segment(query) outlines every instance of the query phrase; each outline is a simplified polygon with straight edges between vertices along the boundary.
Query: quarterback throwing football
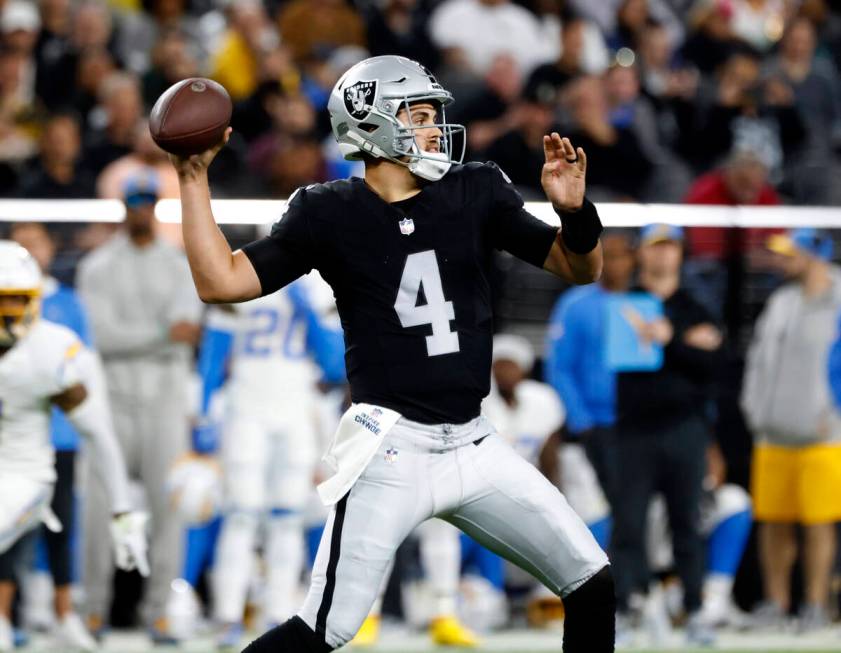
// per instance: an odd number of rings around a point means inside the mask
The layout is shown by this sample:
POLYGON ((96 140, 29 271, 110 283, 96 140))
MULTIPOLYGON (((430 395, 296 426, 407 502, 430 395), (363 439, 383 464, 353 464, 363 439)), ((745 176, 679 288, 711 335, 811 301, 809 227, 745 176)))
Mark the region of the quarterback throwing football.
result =
POLYGON ((356 64, 336 84, 328 104, 334 134, 346 156, 365 160, 365 177, 308 186, 295 192, 270 235, 233 253, 212 216, 206 170, 220 146, 188 158, 172 157, 180 179, 184 241, 197 290, 205 302, 240 302, 273 292, 315 268, 332 287, 345 334, 347 371, 353 400, 325 457, 336 473, 318 487, 322 500, 333 508, 318 552, 308 597, 296 616, 260 637, 245 650, 249 653, 327 652, 351 641, 376 597, 382 577, 398 545, 420 523, 432 517, 445 519, 532 574, 565 601, 566 616, 563 651, 596 653, 614 650, 614 591, 606 555, 557 489, 504 442, 480 413, 481 400, 489 392, 493 321, 490 287, 492 250, 501 249, 576 284, 597 280, 601 269, 600 224, 595 208, 585 197, 586 154, 555 133, 546 136, 542 186, 561 219, 561 231, 531 217, 506 175, 494 164, 462 163, 454 151, 454 137, 465 128, 445 122, 444 109, 454 99, 423 66, 402 57, 381 55, 356 64))

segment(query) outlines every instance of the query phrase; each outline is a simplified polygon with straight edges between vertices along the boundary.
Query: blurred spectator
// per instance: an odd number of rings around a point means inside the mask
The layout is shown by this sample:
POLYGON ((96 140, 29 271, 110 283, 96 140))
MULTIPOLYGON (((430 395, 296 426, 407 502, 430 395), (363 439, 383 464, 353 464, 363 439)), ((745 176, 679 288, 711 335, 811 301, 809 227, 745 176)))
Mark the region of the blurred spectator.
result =
POLYGON ((710 385, 718 371, 722 336, 713 319, 680 285, 683 254, 682 229, 666 225, 649 225, 640 233, 639 262, 639 289, 663 301, 664 317, 634 325, 640 340, 663 346, 663 366, 657 371, 619 372, 617 379, 617 459, 622 461, 617 470, 614 517, 615 525, 612 556, 622 628, 627 626, 631 594, 646 594, 650 579, 645 546, 646 515, 653 494, 659 490, 665 498, 673 540, 676 567, 684 588, 683 605, 688 618, 687 637, 695 645, 711 645, 714 635, 700 617, 701 589, 704 571, 704 543, 700 528, 700 509, 710 428, 705 415, 710 385))
POLYGON ((283 43, 290 48, 296 62, 302 63, 311 57, 322 57, 328 52, 338 47, 350 45, 366 47, 365 25, 357 11, 343 0, 293 0, 283 7, 278 16, 278 24, 283 43))
POLYGON ((94 177, 79 166, 81 151, 81 136, 78 120, 70 114, 56 114, 50 118, 45 125, 40 138, 40 154, 35 168, 27 177, 21 187, 21 195, 29 198, 48 199, 91 198, 94 194, 94 177))
POLYGON ((831 196, 833 169, 833 147, 841 144, 841 80, 837 70, 830 60, 815 56, 816 44, 815 30, 811 22, 804 18, 798 18, 790 24, 782 41, 778 55, 770 61, 767 67, 767 76, 773 79, 778 78, 793 90, 794 104, 798 109, 807 133, 803 149, 787 161, 794 186, 793 192, 798 202, 809 204, 825 204, 831 196))
POLYGON ((75 85, 75 91, 69 100, 74 111, 80 116, 84 134, 89 135, 91 131, 101 127, 102 117, 102 112, 97 109, 99 102, 99 91, 103 81, 109 79, 117 70, 115 62, 109 50, 103 47, 92 46, 82 50, 74 60, 76 65, 71 78, 75 85))
POLYGON ((788 9, 786 0, 732 0, 732 10, 731 25, 734 35, 756 49, 762 52, 769 50, 782 36, 788 9))
POLYGON ((570 289, 561 296, 553 309, 547 332, 545 378, 557 391, 567 409, 564 440, 582 443, 598 476, 599 482, 611 504, 616 488, 615 422, 616 418, 616 374, 606 366, 605 324, 607 299, 613 294, 628 291, 635 266, 633 245, 628 233, 608 231, 602 238, 604 254, 604 269, 599 283, 570 289))
POLYGON ((200 73, 195 42, 186 34, 176 29, 163 32, 151 52, 150 65, 142 78, 143 96, 146 106, 152 107, 159 96, 173 84, 183 79, 190 77, 200 76, 200 73))
POLYGON ((506 54, 514 58, 522 75, 527 75, 538 65, 556 60, 561 52, 559 18, 550 12, 538 17, 519 5, 507 0, 444 0, 432 13, 429 26, 430 39, 442 50, 445 64, 456 69, 466 69, 479 78, 486 75, 499 55, 506 54))
POLYGON ((372 3, 368 6, 365 17, 369 49, 373 56, 390 54, 399 55, 418 61, 433 70, 437 68, 439 60, 437 51, 433 46, 427 30, 430 3, 423 0, 384 0, 378 3, 372 3))
MULTIPOLYGON (((89 255, 80 264, 78 286, 90 314, 95 340, 104 362, 116 433, 122 446, 131 475, 145 486, 146 499, 152 516, 150 549, 151 575, 147 584, 143 617, 157 643, 174 643, 166 621, 165 607, 172 581, 181 571, 183 525, 172 510, 165 481, 169 468, 188 449, 188 390, 193 348, 199 340, 201 307, 183 253, 154 236, 154 206, 159 194, 154 176, 144 175, 131 179, 125 188, 126 216, 123 232, 89 255)), ((90 481, 85 503, 86 525, 85 581, 90 629, 100 632, 107 624, 112 583, 113 565, 108 543, 104 488, 90 481)))
POLYGON ((545 100, 558 100, 561 88, 574 78, 583 74, 600 74, 607 66, 607 51, 601 34, 594 26, 585 20, 571 16, 562 23, 562 51, 560 56, 555 62, 543 64, 534 69, 528 79, 526 93, 545 100))
POLYGON ((627 126, 612 124, 603 79, 595 77, 583 77, 572 82, 566 92, 564 101, 573 120, 573 125, 567 134, 572 141, 585 150, 588 158, 588 191, 591 195, 624 200, 639 199, 651 177, 652 163, 646 155, 632 129, 627 126))
POLYGON ((86 99, 96 97, 96 85, 103 80, 114 67, 114 54, 115 43, 110 11, 102 0, 81 0, 68 6, 67 0, 48 0, 50 4, 43 11, 45 25, 38 43, 36 88, 40 98, 51 111, 66 110, 72 107, 82 118, 82 125, 86 125, 88 113, 95 103, 86 99), (88 67, 97 68, 92 74, 87 72, 88 67), (91 66, 92 61, 101 64, 91 66))
POLYGON ((688 19, 690 32, 681 50, 682 57, 693 64, 704 73, 712 73, 733 54, 743 48, 743 44, 735 35, 731 27, 732 5, 728 0, 696 0, 688 19))
POLYGON ((325 163, 320 144, 311 138, 282 134, 275 141, 268 164, 266 186, 268 197, 288 198, 297 188, 326 180, 325 163))
POLYGON ((779 79, 769 79, 763 83, 760 77, 760 62, 757 56, 743 52, 730 56, 718 73, 714 100, 709 108, 700 108, 690 160, 700 169, 708 169, 734 148, 739 149, 749 148, 761 155, 770 173, 779 180, 784 157, 797 149, 804 140, 805 132, 802 120, 794 104, 794 98, 791 88, 779 79))
MULTIPOLYGON (((135 177, 152 174, 156 177, 158 185, 158 195, 160 199, 176 199, 181 196, 176 171, 169 161, 167 154, 159 148, 152 138, 147 121, 142 119, 136 126, 132 152, 110 163, 96 179, 96 197, 107 199, 122 199, 125 186, 135 177)), ((154 226, 156 235, 176 246, 183 247, 183 237, 180 224, 156 222, 154 226)))
POLYGON ((499 165, 506 173, 521 192, 526 200, 534 199, 542 201, 546 198, 541 185, 541 174, 545 159, 543 144, 543 136, 554 131, 554 103, 542 101, 535 97, 526 97, 518 103, 512 111, 510 121, 513 127, 497 139, 485 150, 485 157, 499 165))
POLYGON ((693 132, 696 127, 696 110, 694 106, 699 100, 698 91, 700 76, 696 68, 679 61, 676 55, 674 44, 666 29, 658 25, 650 25, 645 29, 639 56, 640 83, 642 91, 651 102, 656 113, 657 127, 660 139, 673 152, 688 160, 693 155, 694 137, 693 132))
POLYGON ((71 0, 41 0, 40 5, 42 26, 38 38, 35 50, 36 74, 35 86, 37 95, 49 110, 55 110, 73 94, 74 75, 72 66, 66 65, 72 50, 71 36, 72 26, 71 0))
MULTIPOLYGON (((300 90, 307 96, 317 113, 317 130, 319 134, 325 136, 331 133, 329 114, 326 109, 330 94, 335 84, 342 75, 351 67, 369 56, 368 51, 358 46, 344 46, 336 49, 325 56, 311 57, 301 66, 300 90)), ((292 85, 284 84, 284 88, 292 90, 292 85)))
POLYGON ((81 116, 83 129, 86 133, 88 114, 95 104, 97 86, 115 67, 113 52, 114 42, 111 16, 107 6, 100 0, 84 0, 71 4, 64 0, 49 0, 43 11, 45 24, 38 42, 36 57, 37 66, 36 89, 39 97, 50 111, 64 111, 72 108, 81 116))
POLYGON ((35 114, 32 107, 19 99, 18 89, 20 80, 22 59, 20 55, 12 51, 0 49, 0 194, 13 195, 19 192, 20 175, 22 163, 33 155, 37 148, 35 114))
POLYGON ((114 52, 116 45, 116 37, 111 13, 106 3, 101 0, 80 0, 75 9, 74 13, 72 37, 76 51, 94 47, 104 47, 114 52))
POLYGON ((165 152, 159 148, 152 138, 147 121, 142 120, 137 123, 134 131, 132 152, 115 160, 105 167, 96 180, 96 197, 108 199, 122 199, 125 187, 129 180, 141 174, 155 174, 158 184, 158 194, 160 198, 176 198, 180 197, 177 175, 165 152))
POLYGON ((608 39, 608 45, 614 52, 624 47, 633 50, 637 50, 642 45, 645 29, 652 19, 649 14, 648 0, 623 0, 617 9, 615 27, 608 39))
POLYGON ((675 50, 674 43, 666 29, 659 25, 647 25, 644 30, 640 46, 638 63, 641 71, 640 75, 642 87, 649 96, 656 99, 664 99, 676 96, 688 96, 693 99, 697 84, 697 74, 692 77, 693 84, 686 90, 686 84, 680 84, 681 79, 676 76, 680 72, 690 72, 689 69, 678 67, 675 58, 675 50))
MULTIPOLYGON (((632 27, 631 31, 636 31, 633 25, 639 26, 641 17, 645 16, 647 22, 654 22, 666 26, 675 41, 682 41, 684 32, 683 17, 687 5, 693 0, 621 0, 601 0, 597 3, 586 0, 569 0, 569 4, 579 16, 595 23, 604 34, 608 35, 623 31, 623 28, 632 27)), ((634 48, 634 44, 622 42, 619 47, 623 45, 634 48)))
POLYGON ((484 79, 484 85, 479 93, 461 106, 454 105, 450 117, 453 121, 467 125, 468 148, 471 153, 484 151, 491 143, 505 133, 519 124, 518 113, 518 101, 522 88, 523 80, 522 75, 513 57, 507 54, 501 54, 495 58, 484 79))
POLYGON ((640 191, 640 197, 644 199, 656 197, 662 201, 679 202, 688 187, 691 177, 689 171, 668 147, 659 127, 659 118, 652 102, 641 93, 639 70, 635 65, 617 65, 611 67, 605 75, 605 86, 611 124, 617 128, 623 128, 631 130, 645 155, 653 166, 652 174, 648 186, 640 191))
POLYGON ((205 44, 196 19, 186 12, 188 0, 142 0, 142 11, 122 12, 119 24, 117 44, 119 57, 130 71, 142 75, 148 71, 152 63, 150 56, 155 45, 167 31, 176 30, 185 34, 193 45, 200 50, 198 57, 202 60, 206 59, 207 53, 203 49, 205 44))
POLYGON ((748 354, 742 392, 742 409, 755 440, 751 487, 759 529, 759 545, 765 600, 755 612, 756 626, 783 625, 791 600, 791 576, 798 553, 797 525, 801 526, 805 595, 800 611, 800 629, 806 631, 828 625, 829 584, 836 551, 836 523, 841 517, 841 414, 833 404, 828 381, 828 363, 831 345, 837 337, 837 324, 841 303, 841 270, 830 263, 833 246, 830 236, 811 229, 797 229, 785 235, 777 233, 767 243, 789 282, 772 293, 758 321, 748 354))
POLYGON ((211 70, 210 76, 226 88, 234 101, 243 100, 254 92, 259 82, 261 59, 278 46, 278 36, 260 0, 243 0, 227 6, 228 28, 217 51, 212 54, 211 70))
MULTIPOLYGON (((259 152, 266 147, 265 143, 270 143, 276 134, 286 134, 298 137, 314 137, 316 122, 316 117, 312 106, 306 96, 296 93, 269 95, 266 101, 266 110, 272 122, 272 131, 265 134, 252 146, 252 156, 259 158, 259 152)), ((255 161, 258 168, 260 164, 255 161)))
MULTIPOLYGON (((684 201, 689 204, 728 205, 748 205, 771 206, 780 204, 778 194, 768 182, 769 167, 766 161, 754 151, 746 150, 734 150, 724 166, 701 176, 692 184, 684 201)), ((693 257, 721 260, 758 247, 763 243, 769 232, 764 229, 753 228, 738 230, 719 227, 693 227, 688 229, 689 249, 693 257), (729 236, 739 236, 737 241, 729 236)))
MULTIPOLYGON (((35 49, 41 27, 41 22, 38 9, 34 3, 21 0, 10 0, 3 5, 0 15, 0 30, 2 30, 2 42, 3 46, 26 56, 28 65, 34 67, 34 63, 30 58, 35 49)), ((34 69, 28 73, 28 83, 34 84, 34 69)))
POLYGON ((87 168, 97 175, 111 162, 130 153, 134 142, 135 129, 142 116, 143 108, 139 83, 136 77, 128 73, 113 73, 102 82, 98 90, 98 98, 99 102, 97 119, 101 121, 101 127, 92 133, 85 148, 84 163, 87 168))

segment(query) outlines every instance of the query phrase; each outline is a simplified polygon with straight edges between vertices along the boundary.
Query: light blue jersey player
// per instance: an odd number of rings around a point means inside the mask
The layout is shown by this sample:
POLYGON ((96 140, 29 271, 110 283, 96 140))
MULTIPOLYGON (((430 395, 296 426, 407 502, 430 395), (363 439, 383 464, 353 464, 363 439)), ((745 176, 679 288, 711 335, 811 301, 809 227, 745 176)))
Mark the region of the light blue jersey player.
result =
MULTIPOLYGON (((291 615, 305 561, 304 556, 302 512, 313 490, 313 477, 318 454, 315 431, 318 391, 315 385, 322 379, 333 381, 344 377, 344 347, 341 331, 325 326, 324 315, 333 309, 332 294, 318 277, 308 277, 278 293, 246 303, 212 310, 208 316, 199 364, 202 381, 202 410, 207 413, 220 386, 225 408, 217 447, 224 475, 223 518, 215 555, 213 580, 214 616, 223 626, 219 644, 221 648, 235 647, 241 637, 243 613, 255 575, 254 552, 261 541, 267 568, 262 618, 269 623, 282 622, 291 615)), ((214 532, 212 528, 191 533, 185 576, 194 580, 214 532)), ((194 449, 205 454, 217 448, 212 421, 195 430, 194 449)))

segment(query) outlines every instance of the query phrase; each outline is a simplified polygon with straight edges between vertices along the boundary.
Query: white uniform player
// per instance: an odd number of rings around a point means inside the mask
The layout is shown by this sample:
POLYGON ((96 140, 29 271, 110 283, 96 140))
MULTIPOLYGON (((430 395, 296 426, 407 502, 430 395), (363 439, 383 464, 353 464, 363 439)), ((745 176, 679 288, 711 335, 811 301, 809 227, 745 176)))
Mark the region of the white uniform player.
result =
POLYGON ((217 620, 229 626, 220 643, 235 645, 252 576, 253 553, 261 527, 265 535, 265 554, 267 570, 264 618, 271 623, 280 623, 290 617, 296 606, 296 592, 304 564, 303 511, 311 495, 317 454, 315 427, 317 367, 307 352, 307 322, 299 304, 307 290, 303 282, 294 287, 235 307, 226 317, 235 334, 226 389, 228 412, 223 429, 222 448, 226 497, 225 520, 218 547, 215 574, 215 607, 217 620))
MULTIPOLYGON (((142 573, 149 573, 145 557, 144 516, 129 512, 128 482, 123 459, 115 437, 105 397, 101 368, 92 352, 85 349, 75 334, 65 327, 38 319, 41 272, 34 260, 21 246, 9 241, 0 241, 0 410, 0 555, 10 549, 22 536, 42 522, 54 530, 62 527, 49 510, 55 477, 54 454, 50 434, 52 404, 60 407, 77 430, 89 439, 98 463, 97 468, 109 490, 114 518, 111 528, 117 550, 117 564, 126 568, 139 567, 142 573)), ((4 592, 0 605, 0 651, 11 650, 11 630, 8 622, 11 594, 4 592)))

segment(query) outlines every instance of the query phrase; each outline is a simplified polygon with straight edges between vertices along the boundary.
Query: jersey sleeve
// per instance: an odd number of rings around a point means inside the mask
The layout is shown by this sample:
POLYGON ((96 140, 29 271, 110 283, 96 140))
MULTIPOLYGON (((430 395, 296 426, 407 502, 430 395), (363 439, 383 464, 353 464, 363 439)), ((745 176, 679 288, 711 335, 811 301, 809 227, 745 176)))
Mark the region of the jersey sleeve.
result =
POLYGON ((542 222, 526 210, 521 196, 505 173, 495 164, 490 162, 485 165, 490 187, 491 197, 490 234, 492 246, 497 249, 507 251, 518 258, 538 267, 542 267, 557 236, 558 229, 542 222))
POLYGON ((82 381, 82 373, 80 369, 79 356, 83 347, 82 342, 68 329, 62 329, 61 332, 50 333, 48 338, 44 338, 40 350, 42 387, 45 395, 50 397, 58 395, 82 381))
POLYGON ((270 294, 311 271, 315 257, 315 250, 306 212, 307 196, 307 189, 298 189, 289 199, 284 214, 273 227, 269 235, 243 247, 243 251, 253 265, 260 281, 263 296, 270 294))

